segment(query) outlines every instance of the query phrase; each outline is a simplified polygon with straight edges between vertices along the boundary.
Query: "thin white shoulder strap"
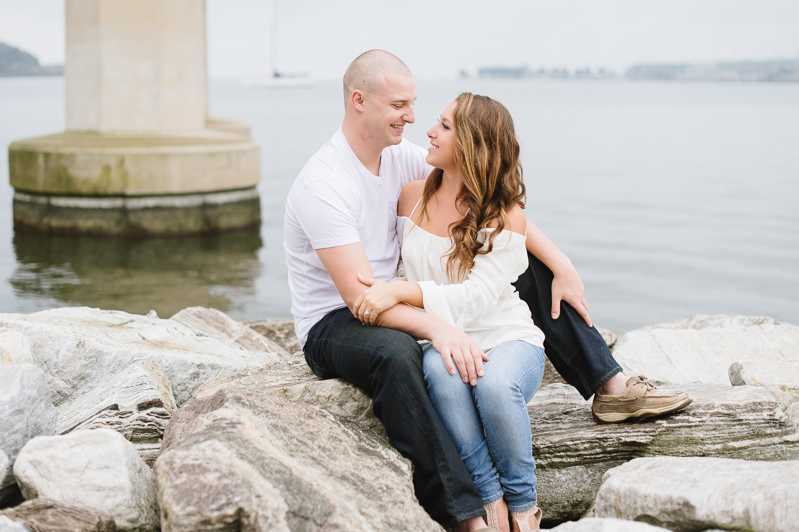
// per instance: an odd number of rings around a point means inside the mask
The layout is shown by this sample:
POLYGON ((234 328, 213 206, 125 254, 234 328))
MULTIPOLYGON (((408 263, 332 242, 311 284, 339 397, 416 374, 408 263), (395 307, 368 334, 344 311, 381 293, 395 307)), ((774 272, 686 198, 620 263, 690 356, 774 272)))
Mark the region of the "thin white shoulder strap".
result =
POLYGON ((419 199, 408 217, 408 218, 412 220, 413 215, 415 211, 421 202, 423 198, 423 197, 419 199))

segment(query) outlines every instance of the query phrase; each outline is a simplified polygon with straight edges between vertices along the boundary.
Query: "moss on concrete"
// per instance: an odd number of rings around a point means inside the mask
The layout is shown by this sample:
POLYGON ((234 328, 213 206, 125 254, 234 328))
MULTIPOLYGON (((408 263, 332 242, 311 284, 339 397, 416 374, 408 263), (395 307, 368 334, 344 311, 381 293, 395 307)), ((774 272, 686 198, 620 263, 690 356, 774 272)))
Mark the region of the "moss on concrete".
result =
POLYGON ((256 185, 260 178, 260 158, 258 145, 252 139, 219 133, 199 134, 195 137, 101 135, 77 133, 63 133, 58 135, 14 142, 9 148, 10 183, 18 191, 43 194, 100 196, 117 195, 127 196, 198 193, 247 188, 256 185))

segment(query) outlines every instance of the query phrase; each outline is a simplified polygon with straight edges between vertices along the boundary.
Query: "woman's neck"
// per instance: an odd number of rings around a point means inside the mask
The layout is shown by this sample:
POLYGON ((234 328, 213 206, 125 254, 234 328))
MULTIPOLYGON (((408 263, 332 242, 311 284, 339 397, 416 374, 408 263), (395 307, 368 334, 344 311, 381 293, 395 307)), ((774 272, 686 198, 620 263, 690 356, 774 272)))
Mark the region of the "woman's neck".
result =
MULTIPOLYGON (((463 188, 463 180, 458 172, 454 172, 444 171, 440 185, 435 194, 438 200, 444 203, 454 205, 459 212, 463 210, 462 206, 459 204, 458 199, 463 188)), ((460 213, 465 214, 465 211, 460 213)))

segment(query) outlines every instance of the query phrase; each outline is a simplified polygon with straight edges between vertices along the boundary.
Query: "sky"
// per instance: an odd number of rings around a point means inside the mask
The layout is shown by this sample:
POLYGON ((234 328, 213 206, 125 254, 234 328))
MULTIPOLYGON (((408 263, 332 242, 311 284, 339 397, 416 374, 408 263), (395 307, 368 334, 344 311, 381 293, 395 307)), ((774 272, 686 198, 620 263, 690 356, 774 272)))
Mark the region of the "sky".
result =
MULTIPOLYGON (((381 48, 400 56, 419 78, 455 77, 461 69, 472 70, 484 66, 527 66, 531 68, 607 68, 621 73, 632 64, 643 62, 706 62, 724 60, 799 58, 799 3, 795 0, 553 0, 438 0, 369 0, 282 0, 278 5, 278 68, 283 71, 310 72, 315 78, 338 78, 355 56, 368 49, 381 48)), ((270 71, 271 0, 206 0, 209 75, 214 78, 238 78, 265 74, 270 71)), ((0 40, 34 54, 44 65, 64 62, 64 0, 0 0, 0 40)))

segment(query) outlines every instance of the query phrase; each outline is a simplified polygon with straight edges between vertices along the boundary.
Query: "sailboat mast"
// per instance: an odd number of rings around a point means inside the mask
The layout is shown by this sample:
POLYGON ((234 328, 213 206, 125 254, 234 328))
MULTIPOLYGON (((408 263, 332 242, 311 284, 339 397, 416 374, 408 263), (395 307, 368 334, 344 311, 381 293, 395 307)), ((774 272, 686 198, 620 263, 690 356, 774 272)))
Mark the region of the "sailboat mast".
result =
POLYGON ((278 21, 278 0, 272 0, 271 33, 271 73, 273 78, 279 77, 277 66, 278 21))

